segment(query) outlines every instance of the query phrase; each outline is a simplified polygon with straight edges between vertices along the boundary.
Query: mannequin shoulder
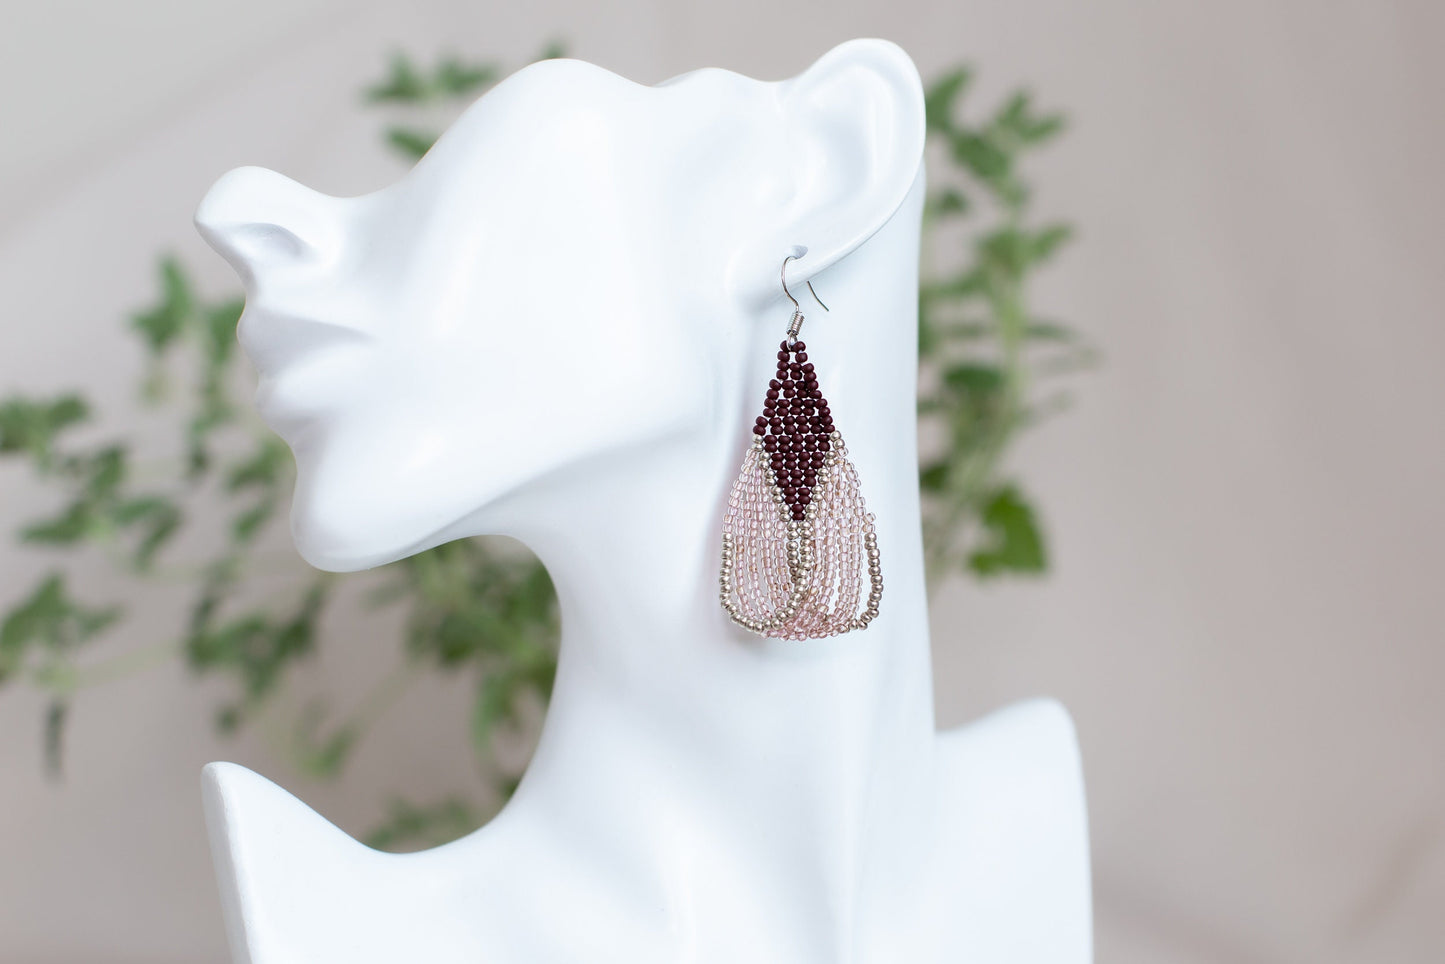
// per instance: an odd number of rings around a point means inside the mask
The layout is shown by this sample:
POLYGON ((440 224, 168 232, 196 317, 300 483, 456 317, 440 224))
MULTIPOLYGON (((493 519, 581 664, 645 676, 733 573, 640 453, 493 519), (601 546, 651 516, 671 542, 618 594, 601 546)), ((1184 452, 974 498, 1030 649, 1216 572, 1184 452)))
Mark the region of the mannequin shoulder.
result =
POLYGON ((940 754, 947 770, 964 779, 978 775, 975 769, 982 767, 995 776, 1007 776, 1010 781, 1021 779, 1054 781, 1053 790, 1074 792, 1081 807, 1083 802, 1082 768, 1076 730, 1068 710, 1056 700, 1049 698, 1034 698, 1005 706, 971 723, 941 732, 938 737, 940 754))
POLYGON ((966 725, 938 734, 942 795, 946 812, 991 826, 990 833, 1018 830, 1022 840, 1037 839, 1040 832, 1049 831, 1044 839, 1074 849, 1086 848, 1085 800, 1081 760, 1074 724, 1067 710, 1054 699, 1038 698, 1011 704, 966 725))
POLYGON ((939 734, 940 802, 948 865, 943 873, 955 875, 954 888, 968 893, 969 906, 978 907, 974 938, 988 960, 1086 962, 1091 959, 1091 894, 1086 806, 1080 754, 1074 724, 1067 710, 1054 699, 1033 699, 1006 706, 974 722, 939 734))
POLYGON ((419 854, 398 855, 380 852, 361 844, 284 789, 238 764, 212 763, 203 771, 203 797, 232 959, 245 964, 281 964, 344 961, 348 964, 390 964, 397 961, 424 961, 435 964, 478 960, 477 947, 488 947, 487 922, 472 906, 464 914, 447 902, 466 890, 457 882, 458 870, 472 866, 464 840, 419 854))

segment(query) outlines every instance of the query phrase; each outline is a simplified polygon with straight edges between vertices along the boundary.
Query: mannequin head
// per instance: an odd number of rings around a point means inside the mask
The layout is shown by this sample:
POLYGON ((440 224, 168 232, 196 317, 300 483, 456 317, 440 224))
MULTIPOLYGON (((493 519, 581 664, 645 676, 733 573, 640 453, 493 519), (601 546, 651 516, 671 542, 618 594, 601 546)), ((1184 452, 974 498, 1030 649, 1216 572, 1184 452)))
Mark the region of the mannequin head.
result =
POLYGON ((271 171, 241 167, 218 180, 195 216, 203 236, 239 271, 247 296, 238 338, 259 373, 258 410, 295 453, 299 473, 291 527, 301 555, 318 568, 344 572, 389 562, 451 538, 489 531, 486 508, 531 482, 560 476, 598 456, 704 433, 743 436, 747 428, 726 404, 746 352, 777 336, 777 327, 753 324, 755 314, 782 295, 776 281, 783 256, 807 248, 788 276, 799 284, 864 243, 896 210, 919 171, 924 128, 921 87, 906 54, 883 41, 857 41, 835 49, 797 79, 769 84, 720 70, 697 71, 649 88, 576 60, 545 61, 520 71, 479 99, 402 181, 357 199, 325 196, 271 171))

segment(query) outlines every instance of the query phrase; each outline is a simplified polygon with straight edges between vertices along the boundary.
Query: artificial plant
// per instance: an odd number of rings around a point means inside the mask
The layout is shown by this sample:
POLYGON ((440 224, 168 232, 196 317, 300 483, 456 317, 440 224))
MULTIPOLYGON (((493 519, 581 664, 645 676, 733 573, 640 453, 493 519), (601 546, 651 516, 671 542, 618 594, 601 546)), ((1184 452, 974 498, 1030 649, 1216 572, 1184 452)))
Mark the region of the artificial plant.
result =
MULTIPOLYGON (((392 801, 389 820, 366 838, 379 848, 402 849, 438 843, 476 826, 511 790, 519 771, 497 764, 492 751, 499 734, 520 728, 525 701, 547 700, 555 668, 558 616, 550 579, 536 559, 504 540, 484 538, 454 541, 366 574, 342 576, 311 571, 293 559, 296 576, 279 596, 258 601, 244 591, 273 562, 264 558, 259 538, 275 522, 295 479, 290 451, 234 399, 245 374, 235 347, 240 297, 203 298, 176 257, 158 261, 156 302, 127 321, 149 360, 140 377, 141 395, 180 428, 183 456, 155 481, 136 471, 137 453, 125 439, 78 445, 72 431, 95 415, 82 394, 0 400, 0 457, 25 461, 44 483, 65 495, 59 513, 20 524, 18 538, 31 545, 101 553, 129 579, 183 578, 192 590, 181 637, 113 656, 104 652, 103 637, 125 617, 121 603, 89 600, 62 564, 46 571, 0 618, 0 686, 29 685, 48 695, 44 735, 48 769, 60 773, 68 707, 87 689, 168 658, 182 658, 197 676, 228 678, 231 695, 215 709, 215 726, 228 734, 271 710, 282 682, 321 645, 321 619, 343 579, 371 578, 365 605, 405 607, 396 670, 351 713, 332 720, 311 711, 292 723, 291 762, 313 777, 333 777, 397 693, 421 673, 465 674, 476 688, 468 728, 491 787, 478 787, 478 800, 392 801), (228 520, 220 548, 208 558, 177 563, 169 550, 187 524, 221 514, 228 520)), ((963 108, 970 73, 958 68, 928 86, 926 106, 933 184, 924 214, 925 264, 919 299, 921 483, 929 577, 963 573, 979 578, 1044 572, 1048 555, 1036 512, 1020 483, 1007 472, 1006 457, 1019 432, 1058 406, 1058 397, 1038 390, 1041 377, 1074 367, 1088 355, 1070 328, 1032 315, 1027 281, 1071 234, 1067 224, 1031 222, 1022 160, 1063 128, 1059 115, 1038 112, 1023 92, 975 120, 963 108)), ((398 54, 383 79, 364 90, 363 103, 405 113, 461 107, 501 76, 496 66, 447 57, 427 69, 398 54)), ((383 142, 409 162, 426 153, 437 134, 409 120, 395 120, 383 127, 383 142)))

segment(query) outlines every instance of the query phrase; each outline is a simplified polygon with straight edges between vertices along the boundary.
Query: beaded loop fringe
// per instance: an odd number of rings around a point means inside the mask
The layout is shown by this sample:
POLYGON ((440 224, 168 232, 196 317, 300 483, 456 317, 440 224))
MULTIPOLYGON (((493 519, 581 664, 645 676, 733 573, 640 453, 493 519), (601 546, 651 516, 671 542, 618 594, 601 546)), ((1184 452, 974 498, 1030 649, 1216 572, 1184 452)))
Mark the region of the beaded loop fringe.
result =
POLYGON ((836 429, 802 341, 781 343, 777 377, 770 382, 763 411, 754 427, 754 439, 732 488, 723 524, 720 599, 732 620, 760 636, 793 639, 821 638, 864 628, 877 616, 883 587, 873 515, 866 510, 857 475, 840 433, 836 429), (870 583, 865 600, 861 581, 865 563, 870 583))

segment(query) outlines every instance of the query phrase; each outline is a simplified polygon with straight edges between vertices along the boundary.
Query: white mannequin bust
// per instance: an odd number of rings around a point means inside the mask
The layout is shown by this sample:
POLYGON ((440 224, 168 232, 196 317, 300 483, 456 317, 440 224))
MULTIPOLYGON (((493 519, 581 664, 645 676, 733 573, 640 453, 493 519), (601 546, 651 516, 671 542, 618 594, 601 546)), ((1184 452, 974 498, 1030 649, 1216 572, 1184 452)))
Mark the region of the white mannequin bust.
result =
POLYGON ((215 184, 196 213, 201 233, 241 274, 248 298, 238 337, 260 373, 258 408, 294 450, 299 474, 290 524, 301 555, 322 570, 359 571, 473 534, 510 534, 537 552, 558 586, 563 632, 556 686, 536 755, 513 799, 492 822, 457 842, 412 855, 366 849, 269 781, 233 764, 206 768, 205 801, 233 953, 238 962, 621 962, 636 963, 1088 962, 1091 957, 1089 868, 1080 764, 1068 715, 1052 701, 1021 703, 954 732, 935 732, 919 514, 915 428, 916 306, 924 117, 920 78, 896 45, 866 39, 841 45, 796 79, 773 84, 707 69, 647 88, 580 61, 548 61, 523 69, 480 99, 400 183, 358 199, 328 198, 267 170, 239 168, 215 184), (762 640, 733 625, 717 602, 721 515, 790 314, 777 278, 788 253, 790 287, 813 280, 832 313, 811 312, 803 333, 876 520, 886 586, 879 616, 867 630, 811 641, 762 640))

